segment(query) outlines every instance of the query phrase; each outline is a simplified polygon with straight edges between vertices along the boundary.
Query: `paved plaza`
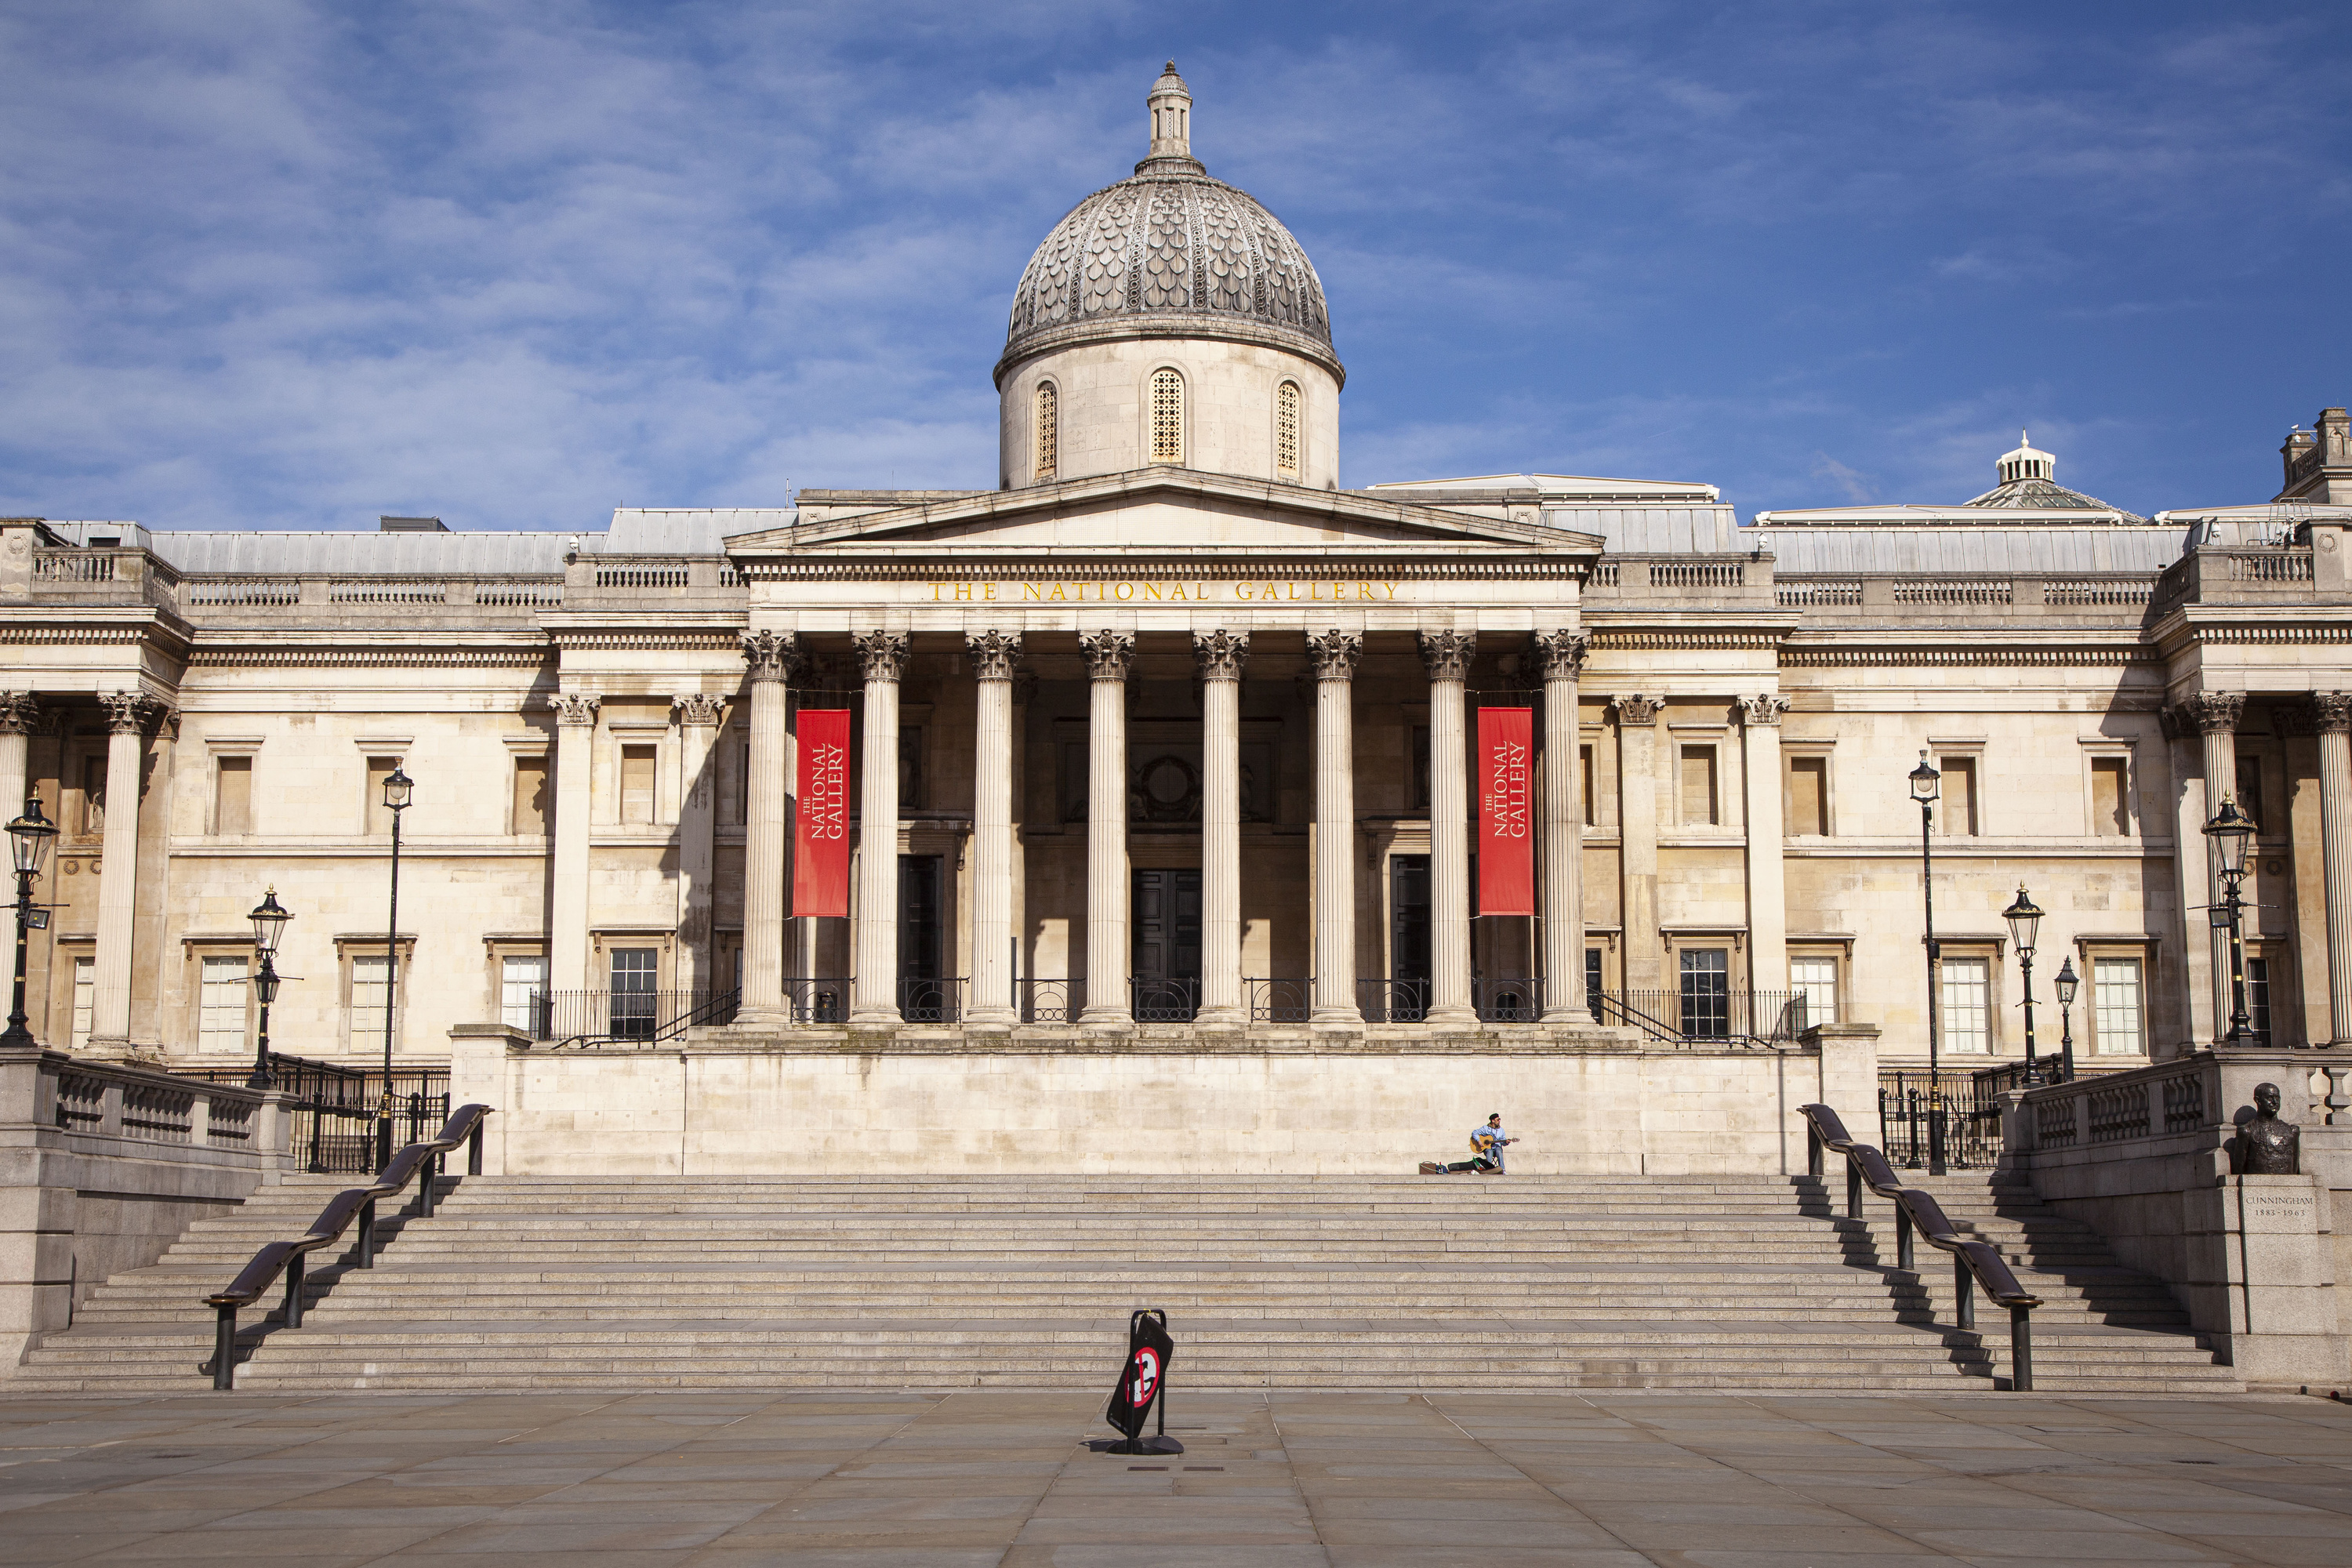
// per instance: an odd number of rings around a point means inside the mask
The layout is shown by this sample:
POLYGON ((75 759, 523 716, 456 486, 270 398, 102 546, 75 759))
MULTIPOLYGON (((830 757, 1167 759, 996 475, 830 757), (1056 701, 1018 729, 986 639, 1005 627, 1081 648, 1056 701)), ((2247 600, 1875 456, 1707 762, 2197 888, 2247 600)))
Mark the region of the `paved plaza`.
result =
POLYGON ((2169 1563, 2352 1564, 2352 1409, 2309 1398, 2108 1399, 1986 1394, 1930 1398, 1186 1393, 1177 1384, 1171 1421, 1188 1450, 1162 1461, 1091 1453, 1100 1398, 1077 1393, 686 1393, 0 1399, 0 1561, 9 1564, 157 1563, 565 1564, 565 1568, 749 1568, 751 1564, 1040 1568, 1306 1568, 1306 1564, 1531 1565, 2169 1563))

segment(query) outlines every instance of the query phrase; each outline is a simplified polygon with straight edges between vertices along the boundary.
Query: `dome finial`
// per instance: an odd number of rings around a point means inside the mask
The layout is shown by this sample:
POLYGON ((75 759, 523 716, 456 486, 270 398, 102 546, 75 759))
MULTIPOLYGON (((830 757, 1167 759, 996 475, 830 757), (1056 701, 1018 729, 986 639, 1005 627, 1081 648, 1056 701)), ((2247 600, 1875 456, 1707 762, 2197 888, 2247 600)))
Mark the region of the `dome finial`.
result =
POLYGON ((1206 173, 1192 153, 1190 140, 1191 95, 1171 58, 1163 73, 1153 85, 1147 100, 1150 117, 1150 142, 1147 158, 1137 165, 1139 174, 1146 171, 1206 173))

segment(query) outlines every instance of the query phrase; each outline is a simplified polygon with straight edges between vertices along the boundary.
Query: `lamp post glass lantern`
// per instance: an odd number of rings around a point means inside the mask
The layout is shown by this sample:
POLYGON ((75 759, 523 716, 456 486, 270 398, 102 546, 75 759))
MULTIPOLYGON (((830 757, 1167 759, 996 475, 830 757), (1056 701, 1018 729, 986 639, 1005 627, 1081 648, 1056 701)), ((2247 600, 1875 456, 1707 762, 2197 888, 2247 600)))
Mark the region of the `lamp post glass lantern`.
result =
POLYGON ((265 1091, 274 1087, 269 1068, 269 1012, 279 984, 273 962, 287 922, 294 917, 277 901, 273 886, 266 891, 264 902, 249 913, 259 963, 255 987, 259 1005, 255 1067, 247 1086, 265 1091))
POLYGON ((2071 1007, 2076 998, 2080 983, 2068 954, 2063 961, 2061 969, 2053 979, 2053 988, 2062 1009, 2062 1025, 2061 1082, 2072 1082, 2074 1079, 2074 1065, 2071 1032, 2071 1007))
POLYGON ((2221 808, 2201 830, 2213 846, 2217 870, 2223 884, 2222 900, 2208 908, 2211 928, 2226 932, 2232 989, 2232 1008, 2228 1034, 2222 1043, 2234 1046, 2250 1043, 2252 1033, 2247 1004, 2242 926, 2242 884, 2247 870, 2247 856, 2259 828, 2231 798, 2225 797, 2221 808))
POLYGON ((383 782, 383 803, 392 815, 390 869, 390 895, 386 938, 383 1051, 383 1090, 377 1132, 377 1159, 379 1170, 390 1161, 392 1153, 394 1086, 394 1026, 397 992, 397 917, 402 815, 411 803, 414 783, 404 773, 403 763, 396 760, 394 771, 383 782))
POLYGON ((2018 952, 2022 979, 2022 1002, 2024 1016, 2026 1083, 2032 1086, 2037 1080, 2036 1043, 2031 976, 2039 925, 2045 912, 2034 904, 2021 883, 2016 899, 2003 913, 2018 952))
POLYGON ((1923 939, 1927 965, 1927 1040, 1930 1073, 1927 1112, 1930 1174, 1944 1174, 1947 1167, 1939 1075, 1940 1035, 1939 1015, 1940 956, 1933 921, 1931 829, 1933 810, 1940 794, 1940 772, 1931 765, 1927 750, 1921 750, 1919 764, 1907 774, 1910 796, 1921 809, 1923 939))
POLYGON ((0 1035, 0 1049, 34 1049, 37 1044, 27 1026, 26 994, 29 931, 46 922, 46 911, 36 911, 32 900, 34 884, 44 869, 58 830, 43 815, 37 795, 28 793, 23 814, 7 826, 16 881, 16 928, 11 1015, 6 1031, 0 1035))

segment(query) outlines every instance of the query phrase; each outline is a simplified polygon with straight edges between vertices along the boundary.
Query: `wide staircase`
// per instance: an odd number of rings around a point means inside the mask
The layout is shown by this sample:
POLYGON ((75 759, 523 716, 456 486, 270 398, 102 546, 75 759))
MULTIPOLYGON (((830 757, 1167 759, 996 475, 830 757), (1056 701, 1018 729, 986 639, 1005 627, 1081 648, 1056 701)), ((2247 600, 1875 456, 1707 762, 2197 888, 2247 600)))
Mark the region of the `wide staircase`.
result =
MULTIPOLYGON (((256 1391, 688 1386, 1108 1386, 1131 1307, 1164 1307, 1178 1338, 1178 1387, 1957 1391, 2003 1386, 2008 1372, 2006 1313, 1985 1306, 1977 1332, 1954 1328, 1948 1259, 1922 1245, 1917 1274, 1895 1270, 1888 1205, 1872 1199, 1860 1224, 1835 1214, 1822 1178, 1651 1177, 474 1177, 444 1179, 439 1215, 386 1225, 388 1243, 372 1271, 329 1263, 313 1272, 304 1328, 248 1312, 237 1386, 256 1391)), ((2033 1314, 2037 1386, 2045 1392, 2224 1392, 2241 1385, 2199 1345, 2160 1284, 2116 1268, 2095 1237, 1979 1178, 1934 1184, 1948 1207, 2003 1250, 2045 1305, 2033 1314)), ((156 1266, 111 1279, 2 1386, 10 1392, 202 1389, 212 1321, 201 1296, 226 1284, 260 1241, 298 1232, 336 1184, 306 1178, 259 1193, 239 1214, 200 1223, 156 1266)))

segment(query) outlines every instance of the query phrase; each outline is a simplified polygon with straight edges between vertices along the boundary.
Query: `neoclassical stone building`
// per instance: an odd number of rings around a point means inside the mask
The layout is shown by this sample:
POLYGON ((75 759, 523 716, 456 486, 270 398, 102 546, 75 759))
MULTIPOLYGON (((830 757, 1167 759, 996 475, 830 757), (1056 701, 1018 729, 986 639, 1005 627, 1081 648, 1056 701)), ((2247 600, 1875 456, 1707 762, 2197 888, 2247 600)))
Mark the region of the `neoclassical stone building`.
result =
POLYGON ((251 1050, 249 909, 270 886, 293 914, 272 1038, 286 1052, 363 1061, 380 1050, 387 1003, 404 1058, 436 1061, 493 1024, 512 1030, 509 1098, 533 1093, 600 1138, 694 1114, 698 1070, 768 1107, 731 1124, 739 1165, 764 1124, 838 1115, 879 1060, 933 1062, 859 1117, 865 1150, 982 1104, 1021 1061, 1020 1110, 971 1109, 962 1154, 1057 1123, 1055 1074, 1119 1060, 1171 1089, 1103 1089, 1135 1116, 1223 1126, 1200 1162, 1286 1149, 1294 1107, 1385 1085, 1328 1127, 1412 1123, 1443 1084, 1561 1109, 1607 1063, 1676 1061, 1696 1094, 1648 1079, 1639 1114, 1701 1146, 1725 1112, 1705 1086, 1740 1053, 1820 1053, 1818 1024, 1898 1062, 1927 1054, 1919 816, 1906 778, 1925 752, 1943 779, 1932 835, 1945 1060, 1995 1064, 2022 1050, 2017 967, 2000 915, 2022 883, 2045 910, 2037 984, 2069 958, 2084 983, 2072 1029, 2085 1059, 2122 1066, 2210 1043, 2226 1013, 2200 825, 2231 795, 2262 825, 2248 935, 2258 1026, 2280 1043, 2352 1037, 2352 433, 2340 408, 2289 437, 2275 500, 2134 516, 2056 484, 2053 458, 2022 442, 1969 503, 1759 514, 1746 526, 1706 484, 1530 475, 1339 488, 1339 362, 1318 278, 1293 235, 1192 156, 1190 96, 1171 68, 1152 88, 1149 155, 1055 226, 1019 281, 1003 358, 999 482, 972 491, 807 490, 776 510, 625 510, 582 533, 459 532, 394 518, 379 533, 153 533, 135 524, 0 520, 0 798, 34 791, 64 828, 30 968, 35 1032, 71 1050, 226 1062, 251 1050), (1536 912, 1476 910, 1472 732, 1484 708, 1533 710, 1536 912), (849 710, 846 803, 856 857, 847 919, 793 908, 802 713, 849 710), (416 781, 403 824, 398 984, 385 994, 390 820, 380 786, 395 766, 416 781), (812 1058, 869 1064, 822 1093, 787 1081, 812 1058), (550 1064, 633 1059, 635 1079, 550 1064))

